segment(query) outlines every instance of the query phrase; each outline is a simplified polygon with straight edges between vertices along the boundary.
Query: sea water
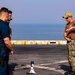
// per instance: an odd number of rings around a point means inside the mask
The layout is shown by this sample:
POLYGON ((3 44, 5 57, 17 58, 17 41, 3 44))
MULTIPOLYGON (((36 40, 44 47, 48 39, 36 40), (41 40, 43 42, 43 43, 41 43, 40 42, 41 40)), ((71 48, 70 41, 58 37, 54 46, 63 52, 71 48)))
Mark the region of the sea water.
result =
POLYGON ((10 26, 12 29, 12 40, 64 40, 63 34, 65 26, 63 25, 65 24, 10 24, 10 26))

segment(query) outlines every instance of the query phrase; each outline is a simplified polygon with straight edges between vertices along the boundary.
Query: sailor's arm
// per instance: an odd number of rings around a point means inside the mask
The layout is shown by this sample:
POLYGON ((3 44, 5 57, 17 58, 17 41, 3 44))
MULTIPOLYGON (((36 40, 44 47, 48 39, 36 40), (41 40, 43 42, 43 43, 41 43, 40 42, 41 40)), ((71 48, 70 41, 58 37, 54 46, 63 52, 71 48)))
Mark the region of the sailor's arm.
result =
POLYGON ((67 35, 71 32, 75 31, 75 26, 73 27, 72 27, 67 31, 67 35))
POLYGON ((9 27, 10 31, 10 39, 12 36, 12 29, 10 28, 9 27))
POLYGON ((67 37, 67 33, 65 31, 64 33, 64 37, 67 41, 71 41, 71 39, 67 37))
POLYGON ((6 46, 10 51, 10 54, 13 55, 13 48, 10 41, 9 37, 5 37, 7 38, 4 38, 4 42, 6 46))

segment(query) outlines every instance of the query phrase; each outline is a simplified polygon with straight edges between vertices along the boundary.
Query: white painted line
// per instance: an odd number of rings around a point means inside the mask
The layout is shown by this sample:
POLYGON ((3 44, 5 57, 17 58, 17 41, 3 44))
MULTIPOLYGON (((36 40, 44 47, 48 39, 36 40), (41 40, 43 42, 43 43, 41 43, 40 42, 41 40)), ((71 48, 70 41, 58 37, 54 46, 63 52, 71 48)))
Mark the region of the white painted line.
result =
POLYGON ((51 63, 39 64, 37 65, 51 65, 56 64, 65 63, 69 61, 67 60, 62 60, 64 61, 59 61, 52 63, 51 63))
MULTIPOLYGON (((64 61, 60 61, 52 63, 40 64, 33 66, 36 68, 45 69, 46 70, 50 70, 61 73, 62 74, 64 74, 65 71, 63 70, 57 70, 56 68, 46 67, 44 66, 49 65, 50 65, 62 63, 68 62, 68 60, 62 60, 64 61)), ((16 70, 26 68, 30 68, 32 66, 28 65, 25 65, 27 66, 21 66, 17 68, 14 69, 16 70)))
MULTIPOLYGON (((62 74, 64 74, 65 71, 63 70, 57 70, 56 68, 52 68, 43 66, 35 65, 34 67, 36 68, 48 70, 58 72, 62 74)), ((24 66, 17 68, 14 69, 16 70, 26 68, 30 68, 30 65, 26 65, 28 66, 24 66)))
POLYGON ((15 67, 15 70, 26 68, 30 68, 30 65, 25 65, 27 66, 23 66, 15 67))
POLYGON ((33 67, 38 68, 48 70, 50 70, 61 73, 62 74, 64 74, 65 71, 63 70, 56 70, 56 68, 53 68, 41 66, 36 65, 33 67))

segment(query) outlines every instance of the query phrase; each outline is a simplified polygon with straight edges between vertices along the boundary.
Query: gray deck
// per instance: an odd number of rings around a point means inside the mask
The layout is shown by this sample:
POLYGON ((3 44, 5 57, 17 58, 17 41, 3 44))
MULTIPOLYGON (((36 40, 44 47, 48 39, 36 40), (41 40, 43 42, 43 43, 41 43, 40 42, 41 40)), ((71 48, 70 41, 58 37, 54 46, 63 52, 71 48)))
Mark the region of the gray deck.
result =
POLYGON ((11 66, 11 69, 13 73, 13 75, 35 75, 33 74, 28 74, 28 73, 30 70, 30 65, 31 61, 34 61, 34 69, 36 73, 36 75, 64 75, 64 72, 68 70, 69 70, 69 66, 66 56, 67 52, 66 47, 66 45, 13 45, 14 50, 14 54, 11 58, 10 56, 10 61, 9 65, 11 66))

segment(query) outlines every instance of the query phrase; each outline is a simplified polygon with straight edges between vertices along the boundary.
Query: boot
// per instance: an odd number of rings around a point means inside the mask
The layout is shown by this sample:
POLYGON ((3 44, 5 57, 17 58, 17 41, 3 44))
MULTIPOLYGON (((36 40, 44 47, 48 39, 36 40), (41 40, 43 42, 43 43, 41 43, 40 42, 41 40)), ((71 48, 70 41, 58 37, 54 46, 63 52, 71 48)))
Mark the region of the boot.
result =
POLYGON ((72 75, 73 72, 72 71, 68 71, 63 74, 65 75, 72 75))
POLYGON ((75 72, 72 72, 71 75, 75 75, 75 72))

